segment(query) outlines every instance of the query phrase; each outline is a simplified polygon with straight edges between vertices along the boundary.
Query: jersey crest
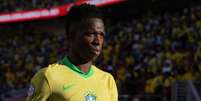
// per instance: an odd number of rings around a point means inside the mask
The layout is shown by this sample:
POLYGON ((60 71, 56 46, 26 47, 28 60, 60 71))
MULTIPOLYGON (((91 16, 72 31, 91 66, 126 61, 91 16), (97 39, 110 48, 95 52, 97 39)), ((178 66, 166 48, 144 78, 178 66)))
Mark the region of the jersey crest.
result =
POLYGON ((96 95, 94 93, 88 92, 85 96, 85 101, 96 101, 96 95))

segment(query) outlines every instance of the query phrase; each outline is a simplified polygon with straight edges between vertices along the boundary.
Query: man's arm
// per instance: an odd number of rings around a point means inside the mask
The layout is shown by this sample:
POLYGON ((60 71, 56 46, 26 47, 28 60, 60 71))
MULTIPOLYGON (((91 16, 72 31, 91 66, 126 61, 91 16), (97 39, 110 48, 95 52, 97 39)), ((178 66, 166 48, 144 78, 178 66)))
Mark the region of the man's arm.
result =
POLYGON ((32 78, 30 87, 29 89, 28 96, 26 100, 27 101, 46 101, 50 100, 50 98, 51 90, 47 79, 44 74, 44 70, 39 71, 33 78, 32 78))
POLYGON ((111 97, 111 101, 118 101, 118 93, 116 84, 114 79, 112 75, 110 75, 109 89, 110 91, 111 97))

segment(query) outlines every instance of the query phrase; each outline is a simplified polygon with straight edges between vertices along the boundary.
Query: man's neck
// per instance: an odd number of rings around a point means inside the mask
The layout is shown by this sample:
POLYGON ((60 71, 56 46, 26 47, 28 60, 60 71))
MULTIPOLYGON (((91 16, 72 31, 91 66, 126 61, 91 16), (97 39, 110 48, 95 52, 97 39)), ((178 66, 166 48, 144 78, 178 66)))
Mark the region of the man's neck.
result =
POLYGON ((87 73, 88 73, 89 70, 92 63, 90 62, 83 64, 77 66, 82 72, 87 73))
POLYGON ((77 56, 73 56, 72 54, 68 56, 68 57, 72 64, 73 64, 81 70, 82 72, 87 73, 89 71, 91 64, 92 66, 92 61, 85 62, 85 61, 80 58, 77 58, 77 56))

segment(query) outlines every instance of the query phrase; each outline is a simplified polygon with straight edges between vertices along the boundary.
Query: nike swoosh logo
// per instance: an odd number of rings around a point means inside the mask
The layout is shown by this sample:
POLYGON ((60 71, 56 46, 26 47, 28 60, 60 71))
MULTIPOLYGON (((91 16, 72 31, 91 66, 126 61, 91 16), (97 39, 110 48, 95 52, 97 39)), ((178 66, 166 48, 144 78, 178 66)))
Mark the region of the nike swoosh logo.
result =
POLYGON ((70 89, 75 85, 73 84, 65 84, 63 87, 64 92, 65 91, 68 91, 70 89))

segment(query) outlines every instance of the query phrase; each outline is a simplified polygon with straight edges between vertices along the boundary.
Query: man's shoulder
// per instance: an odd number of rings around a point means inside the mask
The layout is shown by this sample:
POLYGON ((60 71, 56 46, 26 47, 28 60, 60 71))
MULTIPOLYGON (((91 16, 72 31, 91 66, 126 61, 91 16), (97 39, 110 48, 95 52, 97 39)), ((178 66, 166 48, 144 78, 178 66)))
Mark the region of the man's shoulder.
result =
POLYGON ((113 76, 108 72, 102 70, 94 65, 91 66, 93 67, 96 74, 97 75, 103 76, 109 78, 113 78, 113 76))
POLYGON ((51 64, 46 67, 43 68, 38 71, 35 75, 36 76, 45 76, 45 77, 53 75, 55 76, 55 74, 59 74, 60 71, 63 71, 64 67, 64 65, 56 63, 52 64, 51 64))
POLYGON ((55 63, 53 64, 47 65, 49 66, 45 68, 47 68, 47 71, 53 71, 51 70, 55 71, 53 70, 59 70, 64 69, 65 66, 59 63, 55 63))

